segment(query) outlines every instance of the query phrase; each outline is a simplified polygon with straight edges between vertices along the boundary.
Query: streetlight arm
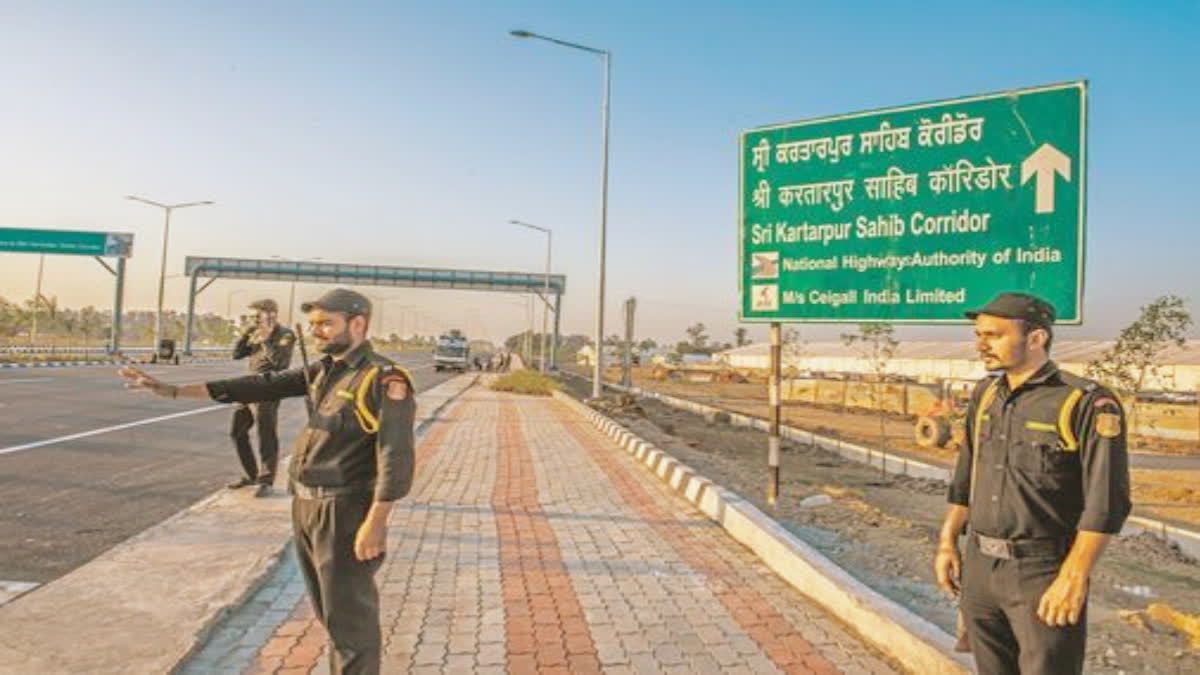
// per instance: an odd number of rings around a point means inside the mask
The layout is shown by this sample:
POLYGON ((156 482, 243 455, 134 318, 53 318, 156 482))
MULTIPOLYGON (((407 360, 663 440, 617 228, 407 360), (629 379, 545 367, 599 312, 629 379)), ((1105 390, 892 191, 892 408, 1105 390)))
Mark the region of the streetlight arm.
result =
POLYGON ((563 46, 588 52, 599 55, 609 55, 608 51, 587 46, 534 33, 524 30, 517 29, 509 32, 513 37, 538 39, 563 46))
POLYGON ((511 224, 517 225, 536 230, 549 234, 551 230, 545 227, 532 224, 517 220, 513 219, 508 222, 511 224))
POLYGON ((179 208, 183 208, 195 206, 208 205, 212 205, 216 203, 208 200, 175 204, 165 204, 141 197, 132 195, 126 195, 125 199, 136 201, 161 208, 168 210, 179 208))
POLYGON ((169 205, 158 202, 148 199, 137 196, 131 195, 126 195, 125 197, 126 199, 136 201, 154 206, 166 209, 171 207, 169 205))

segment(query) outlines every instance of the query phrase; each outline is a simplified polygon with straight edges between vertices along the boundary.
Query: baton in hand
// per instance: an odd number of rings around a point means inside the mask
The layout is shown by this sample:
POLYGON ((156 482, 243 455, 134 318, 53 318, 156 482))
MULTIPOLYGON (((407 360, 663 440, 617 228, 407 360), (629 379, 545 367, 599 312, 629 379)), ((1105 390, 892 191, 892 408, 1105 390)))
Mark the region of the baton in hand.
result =
POLYGON ((302 324, 296 323, 296 330, 297 340, 301 356, 305 386, 305 403, 309 419, 311 420, 314 414, 314 404, 312 396, 312 380, 306 348, 303 336, 303 329, 302 324))

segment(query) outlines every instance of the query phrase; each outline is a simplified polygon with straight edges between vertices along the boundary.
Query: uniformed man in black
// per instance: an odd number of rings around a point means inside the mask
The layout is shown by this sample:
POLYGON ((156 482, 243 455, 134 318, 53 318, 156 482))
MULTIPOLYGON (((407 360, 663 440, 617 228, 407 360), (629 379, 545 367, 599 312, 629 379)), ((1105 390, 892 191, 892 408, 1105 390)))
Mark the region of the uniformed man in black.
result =
POLYGON ((1005 293, 966 317, 974 319, 977 347, 987 370, 996 373, 977 385, 968 408, 965 447, 961 450, 948 497, 951 504, 940 533, 934 570, 941 588, 960 595, 960 606, 978 671, 988 675, 1082 673, 1086 635, 1086 603, 1090 573, 1112 535, 1118 533, 1131 509, 1124 411, 1116 396, 1096 383, 1060 370, 1049 358, 1055 309, 1043 300, 1024 293, 1005 293), (965 551, 960 559, 958 539, 966 527, 965 551))
MULTIPOLYGON (((230 434, 234 441, 238 457, 244 470, 244 476, 228 485, 231 490, 257 484, 255 496, 261 497, 269 494, 274 481, 278 461, 279 445, 277 429, 279 400, 245 404, 236 404, 231 423, 230 434), (248 431, 257 424, 260 462, 256 462, 248 431)), ((235 360, 249 358, 249 371, 254 374, 283 371, 289 367, 297 338, 291 330, 277 323, 278 305, 273 299, 261 299, 250 304, 249 308, 256 311, 256 323, 245 331, 235 345, 232 356, 235 360)))
POLYGON ((159 381, 132 367, 121 370, 131 388, 147 389, 167 397, 210 398, 221 402, 245 403, 307 395, 312 405, 311 418, 297 440, 288 471, 295 497, 291 508, 297 557, 315 612, 331 636, 330 663, 332 673, 379 673, 381 656, 379 598, 374 579, 386 548, 387 520, 394 502, 408 494, 413 479, 415 402, 410 374, 373 350, 366 338, 371 310, 370 301, 355 291, 336 289, 304 306, 317 347, 325 356, 309 368, 260 374, 199 384, 173 385, 159 381))

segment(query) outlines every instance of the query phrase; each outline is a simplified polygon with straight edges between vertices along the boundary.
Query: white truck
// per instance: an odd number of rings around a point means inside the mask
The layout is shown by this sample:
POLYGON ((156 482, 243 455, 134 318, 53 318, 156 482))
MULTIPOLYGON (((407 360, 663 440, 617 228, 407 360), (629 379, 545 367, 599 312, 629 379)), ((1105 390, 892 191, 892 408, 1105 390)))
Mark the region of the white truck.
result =
POLYGON ((452 330, 438 337, 433 355, 435 370, 439 372, 443 370, 452 369, 464 372, 469 368, 469 344, 467 339, 459 330, 452 330))

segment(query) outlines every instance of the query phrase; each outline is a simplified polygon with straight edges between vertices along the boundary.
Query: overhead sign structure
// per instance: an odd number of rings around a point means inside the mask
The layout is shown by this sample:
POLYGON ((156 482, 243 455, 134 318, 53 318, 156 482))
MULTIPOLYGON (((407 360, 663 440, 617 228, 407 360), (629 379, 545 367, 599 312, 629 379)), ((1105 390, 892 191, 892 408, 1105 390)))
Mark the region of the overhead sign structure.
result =
POLYGON ((739 273, 742 321, 948 323, 965 321, 962 311, 982 305, 1000 291, 1026 291, 1044 297, 1057 308, 1060 323, 1081 324, 1085 225, 1087 84, 1081 81, 763 127, 742 132, 740 146, 739 273))
POLYGON ((46 254, 78 255, 127 258, 132 256, 133 233, 83 231, 0 228, 0 252, 12 252, 46 254))
MULTIPOLYGON (((186 273, 191 279, 185 335, 185 353, 191 353, 192 329, 196 296, 218 279, 268 280, 361 286, 379 286, 531 293, 541 296, 545 289, 554 296, 553 305, 554 318, 552 358, 556 361, 558 351, 562 296, 565 292, 566 276, 561 274, 532 273, 343 263, 187 256, 184 265, 186 273), (200 276, 210 279, 204 286, 198 286, 200 276)), ((550 299, 543 296, 542 301, 550 305, 550 299)))

